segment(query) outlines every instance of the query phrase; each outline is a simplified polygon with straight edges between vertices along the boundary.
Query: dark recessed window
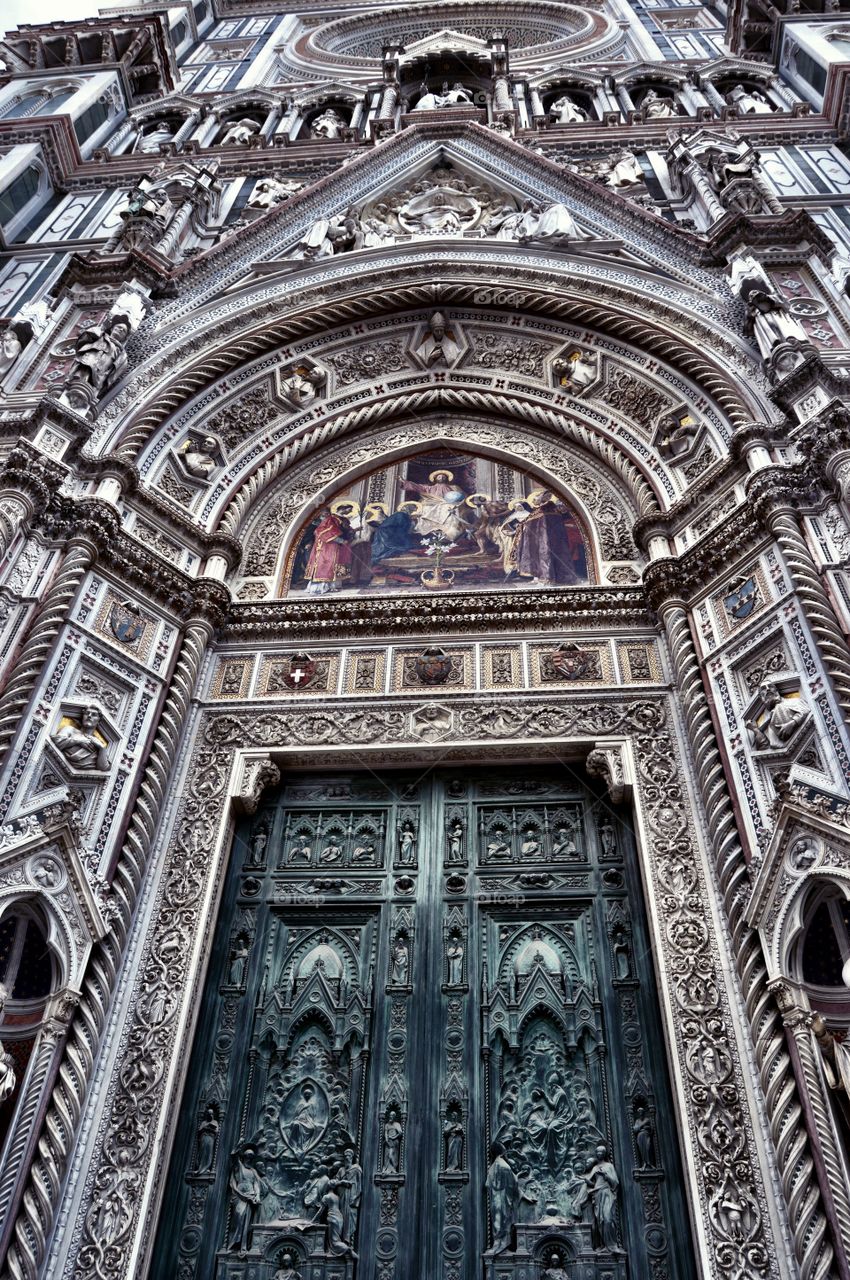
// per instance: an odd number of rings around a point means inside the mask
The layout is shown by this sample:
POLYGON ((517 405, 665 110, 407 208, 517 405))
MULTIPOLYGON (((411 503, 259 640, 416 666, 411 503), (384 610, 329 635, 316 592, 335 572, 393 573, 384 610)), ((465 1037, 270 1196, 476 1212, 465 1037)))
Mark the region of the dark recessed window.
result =
POLYGON ((30 166, 7 186, 0 195, 0 225, 5 225, 23 210, 37 192, 39 183, 39 170, 34 166, 30 166))

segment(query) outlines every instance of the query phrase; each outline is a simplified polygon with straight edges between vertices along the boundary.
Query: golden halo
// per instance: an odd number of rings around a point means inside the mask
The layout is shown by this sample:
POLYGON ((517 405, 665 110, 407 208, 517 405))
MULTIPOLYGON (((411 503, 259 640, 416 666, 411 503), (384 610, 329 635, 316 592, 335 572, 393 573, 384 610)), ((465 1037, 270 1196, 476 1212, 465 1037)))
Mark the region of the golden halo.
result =
POLYGON ((517 507, 522 504, 527 505, 527 498, 521 497, 515 497, 509 501, 508 506, 511 511, 516 510, 517 507))
POLYGON ((544 494, 549 494, 553 497, 555 496, 552 490, 544 487, 537 487, 531 491, 527 496, 527 501, 532 502, 536 498, 540 497, 544 494))
POLYGON ((445 469, 438 469, 429 474, 429 483, 437 483, 437 477, 444 476, 449 483, 454 480, 454 475, 452 471, 445 469))
POLYGON ((465 504, 477 511, 477 505, 472 499, 480 498, 488 502, 492 501, 491 495, 479 492, 477 492, 468 496, 465 500, 465 504))
POLYGON ((388 507, 385 503, 378 501, 371 501, 366 504, 363 510, 364 519, 368 521, 374 517, 374 513, 380 512, 386 517, 389 513, 388 507))
POLYGON ((358 515, 360 511, 360 504, 356 500, 349 498, 340 498, 330 504, 330 511, 335 515, 339 513, 341 507, 347 507, 352 508, 352 515, 358 515))
POLYGON ((398 512, 403 511, 408 511, 413 517, 418 516, 422 509, 422 503, 414 500, 405 500, 404 502, 400 503, 396 509, 398 512))

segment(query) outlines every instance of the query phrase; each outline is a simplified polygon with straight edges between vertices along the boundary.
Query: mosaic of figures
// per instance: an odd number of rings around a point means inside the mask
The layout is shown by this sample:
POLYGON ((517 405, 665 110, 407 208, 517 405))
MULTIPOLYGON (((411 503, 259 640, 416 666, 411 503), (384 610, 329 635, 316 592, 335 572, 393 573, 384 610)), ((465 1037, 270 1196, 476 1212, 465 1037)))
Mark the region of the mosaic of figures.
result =
POLYGON ((580 521, 565 499, 525 472, 480 456, 437 451, 407 458, 365 476, 335 495, 303 527, 290 558, 288 581, 290 594, 322 595, 330 592, 375 593, 507 585, 575 585, 589 581, 592 561, 580 521))
POLYGON ((312 779, 293 783, 237 838, 221 922, 218 968, 209 983, 157 1255, 156 1277, 276 1280, 401 1280, 415 1255, 424 1274, 467 1280, 480 1276, 579 1275, 597 1280, 691 1280, 674 1149, 656 1121, 669 1097, 648 975, 640 901, 632 901, 629 830, 563 768, 542 779, 523 775, 312 779), (371 880, 356 877, 355 850, 369 842, 377 872, 390 862, 396 874, 371 880), (486 852, 502 839, 513 867, 486 852), (487 863, 486 880, 469 869, 487 863))

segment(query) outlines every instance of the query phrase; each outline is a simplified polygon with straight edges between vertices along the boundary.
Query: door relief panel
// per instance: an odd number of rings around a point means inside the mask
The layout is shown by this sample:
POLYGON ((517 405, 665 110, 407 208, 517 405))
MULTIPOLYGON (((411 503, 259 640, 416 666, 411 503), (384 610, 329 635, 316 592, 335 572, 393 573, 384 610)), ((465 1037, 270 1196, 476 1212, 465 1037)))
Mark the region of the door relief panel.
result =
POLYGON ((669 1094, 639 882, 630 829, 566 769, 542 773, 295 780, 236 838, 153 1267, 157 1280, 433 1280, 644 1280, 691 1280, 693 1273, 680 1181, 669 1094))

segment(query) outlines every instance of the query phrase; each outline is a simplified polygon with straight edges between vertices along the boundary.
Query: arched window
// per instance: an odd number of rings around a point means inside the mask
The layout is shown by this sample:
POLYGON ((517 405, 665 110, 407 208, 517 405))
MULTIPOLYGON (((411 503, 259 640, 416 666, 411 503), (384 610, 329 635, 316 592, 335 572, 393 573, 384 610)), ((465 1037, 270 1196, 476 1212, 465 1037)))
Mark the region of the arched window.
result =
POLYGON ((806 987, 812 1006, 839 1016, 846 1008, 846 1015, 850 1019, 850 902, 846 900, 839 887, 828 883, 820 883, 812 890, 804 910, 804 926, 796 948, 793 967, 796 971, 795 976, 806 987))
POLYGON ((48 998, 55 987, 58 974, 56 961, 48 942, 46 924, 36 906, 27 903, 18 905, 0 918, 0 981, 5 989, 5 1002, 0 1019, 0 1040, 5 1051, 12 1059, 16 1086, 0 1106, 0 1146, 8 1132, 48 998))
POLYGON ((18 119, 26 117, 35 112, 45 101, 45 93, 37 91, 28 94, 15 101, 0 111, 0 119, 18 119))

